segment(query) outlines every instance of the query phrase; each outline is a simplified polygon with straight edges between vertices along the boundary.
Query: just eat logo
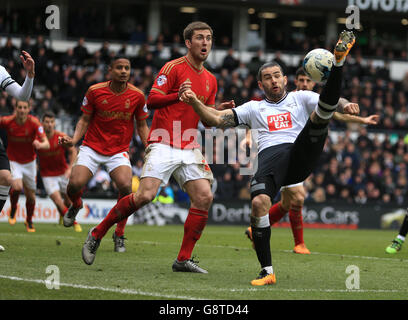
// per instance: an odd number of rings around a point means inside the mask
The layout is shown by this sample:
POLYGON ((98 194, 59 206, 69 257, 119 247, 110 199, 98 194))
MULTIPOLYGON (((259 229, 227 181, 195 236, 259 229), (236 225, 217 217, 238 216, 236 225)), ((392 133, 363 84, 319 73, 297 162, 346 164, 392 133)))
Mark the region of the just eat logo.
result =
POLYGON ((283 129, 292 128, 292 124, 291 115, 289 112, 281 114, 268 116, 267 119, 270 132, 271 131, 281 130, 283 129))

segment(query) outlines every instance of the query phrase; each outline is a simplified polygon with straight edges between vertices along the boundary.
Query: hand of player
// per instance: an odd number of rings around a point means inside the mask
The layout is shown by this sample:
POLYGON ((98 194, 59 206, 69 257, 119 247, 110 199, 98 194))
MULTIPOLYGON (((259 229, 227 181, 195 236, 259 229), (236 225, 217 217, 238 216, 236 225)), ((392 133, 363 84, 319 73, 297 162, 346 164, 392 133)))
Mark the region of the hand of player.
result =
POLYGON ((190 105, 194 103, 194 102, 197 98, 196 94, 190 89, 189 89, 185 91, 184 91, 182 95, 180 96, 180 100, 185 103, 190 104, 190 105))
POLYGON ((65 147, 70 147, 74 146, 73 139, 71 137, 67 136, 63 136, 58 138, 58 144, 61 145, 65 147))
POLYGON ((359 105, 355 103, 348 103, 344 106, 343 113, 353 115, 359 115, 360 111, 359 109, 359 105))
POLYGON ((252 146, 252 139, 248 139, 246 138, 242 140, 239 145, 240 150, 246 152, 247 145, 251 150, 252 146))
POLYGON ((216 109, 219 110, 223 110, 228 109, 235 108, 235 101, 233 100, 229 100, 231 101, 224 102, 217 106, 216 109))
POLYGON ((70 167, 64 172, 64 176, 68 179, 70 178, 71 172, 71 167, 70 167))
POLYGON ((363 118, 364 124, 371 125, 377 125, 379 121, 380 116, 378 115, 371 115, 367 117, 365 117, 363 118))
POLYGON ((32 144, 35 149, 38 150, 40 147, 40 142, 38 140, 34 140, 32 144))
POLYGON ((192 84, 190 80, 187 80, 185 81, 181 84, 179 88, 178 95, 178 96, 181 101, 181 97, 184 92, 190 89, 192 84))
POLYGON ((33 59, 29 53, 23 50, 22 51, 22 55, 21 53, 20 58, 22 62, 24 67, 27 72, 29 78, 33 78, 35 74, 35 63, 33 59))

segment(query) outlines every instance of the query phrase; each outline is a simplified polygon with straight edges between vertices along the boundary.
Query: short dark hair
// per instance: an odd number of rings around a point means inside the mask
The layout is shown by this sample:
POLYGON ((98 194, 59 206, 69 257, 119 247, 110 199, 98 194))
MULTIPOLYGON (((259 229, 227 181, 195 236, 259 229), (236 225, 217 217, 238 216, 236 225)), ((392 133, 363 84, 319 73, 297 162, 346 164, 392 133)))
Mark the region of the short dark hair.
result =
POLYGON ((127 56, 123 55, 115 55, 111 60, 109 66, 112 67, 115 61, 116 61, 120 59, 125 59, 129 61, 130 64, 130 60, 127 56))
POLYGON ((308 76, 305 71, 303 67, 299 67, 296 72, 295 75, 295 79, 298 79, 299 76, 308 76))
POLYGON ((42 117, 42 121, 44 121, 45 118, 56 118, 56 117, 55 113, 51 111, 48 111, 44 113, 42 117))
POLYGON ((275 61, 271 61, 264 64, 259 68, 257 76, 257 80, 260 81, 262 80, 262 71, 267 68, 276 66, 279 67, 280 71, 281 71, 282 75, 285 75, 283 70, 280 64, 275 61))
POLYGON ((184 29, 183 34, 184 40, 189 40, 191 41, 195 30, 208 30, 211 32, 211 36, 213 36, 213 31, 211 27, 206 23, 201 21, 194 21, 187 25, 188 26, 184 29))

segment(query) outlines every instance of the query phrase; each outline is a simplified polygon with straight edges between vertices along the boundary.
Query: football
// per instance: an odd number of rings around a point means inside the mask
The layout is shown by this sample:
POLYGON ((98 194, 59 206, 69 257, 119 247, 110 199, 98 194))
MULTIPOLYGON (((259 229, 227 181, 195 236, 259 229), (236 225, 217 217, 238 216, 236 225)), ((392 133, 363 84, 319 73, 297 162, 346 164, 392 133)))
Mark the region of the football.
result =
POLYGON ((314 81, 320 83, 326 81, 330 73, 333 63, 333 54, 329 51, 325 49, 319 48, 311 51, 306 55, 303 61, 303 68, 308 76, 314 81))

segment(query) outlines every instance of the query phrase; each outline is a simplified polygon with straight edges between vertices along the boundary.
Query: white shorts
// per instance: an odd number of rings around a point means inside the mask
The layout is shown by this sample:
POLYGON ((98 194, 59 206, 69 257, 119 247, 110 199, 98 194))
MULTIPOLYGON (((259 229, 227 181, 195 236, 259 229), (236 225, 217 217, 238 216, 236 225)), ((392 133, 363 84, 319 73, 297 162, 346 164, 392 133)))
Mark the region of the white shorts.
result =
POLYGON ((14 161, 10 161, 10 165, 12 178, 14 180, 18 179, 22 179, 23 183, 30 189, 32 190, 36 190, 36 177, 37 173, 36 160, 31 161, 31 162, 23 164, 14 161))
POLYGON ((52 176, 42 177, 43 184, 46 191, 48 195, 50 195, 57 191, 59 191, 64 194, 66 194, 66 191, 68 183, 68 178, 63 175, 59 175, 61 176, 52 176))
POLYGON ((299 186, 303 186, 303 182, 299 182, 301 183, 290 184, 292 185, 282 186, 280 189, 280 191, 283 191, 284 189, 291 188, 299 186))
POLYGON ((129 155, 127 152, 123 152, 116 154, 112 156, 105 156, 98 153, 91 148, 86 146, 80 146, 78 155, 76 160, 75 165, 81 165, 87 167, 92 173, 94 175, 100 165, 105 165, 107 169, 108 173, 109 173, 115 169, 120 166, 129 166, 131 169, 131 164, 129 159, 129 155))
POLYGON ((148 177, 153 177, 162 180, 161 186, 166 186, 172 174, 175 179, 184 191, 184 185, 187 181, 202 179, 208 179, 211 185, 213 181, 213 174, 204 157, 199 149, 180 149, 159 143, 155 143, 147 146, 141 178, 148 177))

